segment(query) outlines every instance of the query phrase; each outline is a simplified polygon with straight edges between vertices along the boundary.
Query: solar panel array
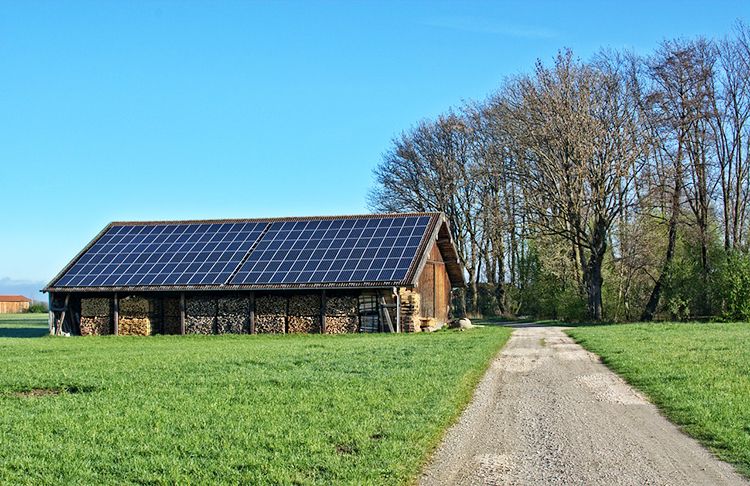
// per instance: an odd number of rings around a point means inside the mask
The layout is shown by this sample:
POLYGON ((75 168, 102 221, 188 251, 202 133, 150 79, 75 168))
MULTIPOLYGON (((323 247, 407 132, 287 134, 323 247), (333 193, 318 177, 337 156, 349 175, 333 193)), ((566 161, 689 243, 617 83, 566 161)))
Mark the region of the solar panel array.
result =
POLYGON ((273 223, 267 234, 231 282, 234 284, 256 284, 333 283, 371 281, 399 281, 405 278, 431 218, 425 217, 392 217, 373 219, 322 220, 273 223))
POLYGON ((66 287, 112 287, 163 285, 205 285, 225 283, 244 257, 261 235, 266 223, 251 222, 247 223, 132 225, 114 226, 95 242, 91 247, 66 273, 55 285, 66 287))
POLYGON ((110 228, 54 283, 53 287, 139 287, 162 286, 310 284, 364 282, 397 282, 405 278, 428 228, 431 216, 356 217, 345 219, 309 219, 295 221, 138 224, 115 225, 110 228))

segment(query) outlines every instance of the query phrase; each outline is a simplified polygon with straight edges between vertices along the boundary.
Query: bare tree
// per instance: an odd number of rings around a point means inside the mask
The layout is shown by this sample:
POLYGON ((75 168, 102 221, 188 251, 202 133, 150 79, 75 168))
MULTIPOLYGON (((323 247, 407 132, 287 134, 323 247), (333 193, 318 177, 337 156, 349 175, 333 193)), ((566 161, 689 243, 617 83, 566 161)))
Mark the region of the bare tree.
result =
POLYGON ((725 249, 739 249, 746 244, 745 234, 748 203, 750 199, 750 149, 750 90, 750 31, 746 25, 739 23, 736 29, 736 39, 724 39, 718 47, 718 67, 713 88, 715 93, 711 115, 711 122, 714 134, 716 159, 718 164, 722 206, 723 240, 725 249))
MULTIPOLYGON (((656 186, 661 190, 661 202, 669 201, 659 213, 658 218, 667 213, 667 246, 663 265, 640 319, 652 320, 659 304, 662 289, 676 250, 678 226, 682 212, 682 206, 686 188, 686 158, 690 157, 696 168, 706 167, 699 152, 705 145, 694 138, 700 134, 699 122, 705 119, 705 111, 709 73, 702 58, 705 47, 702 42, 669 41, 664 43, 653 57, 647 61, 648 78, 643 82, 649 86, 641 91, 645 94, 642 104, 644 119, 649 129, 654 150, 654 172, 660 180, 656 186), (698 143, 701 147, 692 147, 690 143, 698 143)), ((704 191, 705 175, 698 175, 693 191, 704 191)), ((707 210, 707 195, 698 195, 703 207, 699 211, 707 210)))
POLYGON ((571 52, 558 54, 554 67, 548 68, 538 63, 534 76, 522 79, 516 84, 514 96, 509 102, 509 108, 517 122, 516 138, 524 148, 525 156, 517 172, 524 188, 525 208, 542 234, 559 236, 572 244, 581 266, 583 289, 586 295, 590 317, 597 320, 602 319, 602 266, 607 248, 608 231, 620 213, 630 202, 631 186, 641 148, 636 106, 627 85, 627 78, 622 71, 624 62, 619 56, 600 56, 595 63, 585 64, 574 59, 571 52))

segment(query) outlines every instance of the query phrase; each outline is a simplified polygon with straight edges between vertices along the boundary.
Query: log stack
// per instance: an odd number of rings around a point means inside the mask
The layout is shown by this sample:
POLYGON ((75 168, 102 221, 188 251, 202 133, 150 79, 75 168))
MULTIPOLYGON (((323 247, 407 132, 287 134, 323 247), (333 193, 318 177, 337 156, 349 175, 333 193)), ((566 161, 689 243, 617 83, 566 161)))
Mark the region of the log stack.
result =
POLYGON ((288 333, 320 333, 321 327, 320 315, 316 316, 296 316, 290 315, 288 318, 288 333))
POLYGON ((358 331, 359 325, 359 321, 358 300, 356 296, 344 295, 331 295, 326 300, 326 334, 333 334, 354 333, 358 331))
POLYGON ((111 322, 110 299, 106 298, 85 298, 81 300, 81 309, 80 330, 82 336, 93 335, 102 335, 111 334, 111 322))
POLYGON ((156 315, 158 310, 155 302, 151 302, 151 299, 141 296, 128 296, 119 300, 119 308, 118 331, 119 335, 130 335, 147 336, 151 334, 153 325, 152 320, 156 321, 156 315))
POLYGON ((239 296, 232 296, 218 299, 218 313, 216 323, 216 331, 220 334, 229 333, 236 334, 247 333, 249 330, 249 318, 250 302, 248 298, 239 296))
POLYGON ((320 318, 321 312, 321 294, 296 294, 289 297, 288 304, 287 333, 321 333, 321 322, 320 318))
POLYGON ((218 304, 217 299, 206 296, 191 296, 186 298, 186 315, 185 326, 187 334, 201 334, 208 335, 215 333, 215 324, 218 304))
POLYGON ((400 297, 401 303, 400 307, 401 327, 403 332, 421 332, 420 309, 420 294, 408 289, 400 289, 400 297))
POLYGON ((256 306, 255 327, 256 333, 284 333, 286 330, 286 320, 287 298, 283 296, 275 295, 261 295, 256 298, 256 306))

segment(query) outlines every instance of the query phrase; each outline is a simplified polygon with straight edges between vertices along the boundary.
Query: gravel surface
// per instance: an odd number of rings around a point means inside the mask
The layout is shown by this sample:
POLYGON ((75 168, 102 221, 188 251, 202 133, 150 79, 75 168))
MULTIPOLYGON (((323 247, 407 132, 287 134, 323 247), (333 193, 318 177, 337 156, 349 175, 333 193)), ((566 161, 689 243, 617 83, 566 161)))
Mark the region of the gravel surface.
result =
POLYGON ((472 401, 457 423, 450 429, 420 479, 422 485, 468 484, 477 485, 577 484, 680 485, 685 484, 748 485, 730 466, 718 460, 661 415, 657 409, 601 363, 597 357, 576 344, 558 327, 533 327, 517 328, 505 348, 495 359, 479 385, 472 401))

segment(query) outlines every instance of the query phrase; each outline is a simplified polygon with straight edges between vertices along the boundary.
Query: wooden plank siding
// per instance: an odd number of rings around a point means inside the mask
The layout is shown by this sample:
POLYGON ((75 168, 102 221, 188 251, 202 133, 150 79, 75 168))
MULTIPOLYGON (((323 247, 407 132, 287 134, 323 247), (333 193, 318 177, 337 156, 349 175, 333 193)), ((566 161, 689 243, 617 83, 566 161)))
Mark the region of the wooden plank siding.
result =
POLYGON ((440 249, 437 244, 433 244, 430 250, 427 261, 417 283, 417 291, 419 292, 421 300, 420 309, 420 315, 424 318, 434 318, 440 325, 448 321, 449 314, 451 283, 446 268, 440 249))
POLYGON ((29 309, 30 303, 28 302, 0 302, 0 314, 9 313, 21 313, 26 311, 29 309))

